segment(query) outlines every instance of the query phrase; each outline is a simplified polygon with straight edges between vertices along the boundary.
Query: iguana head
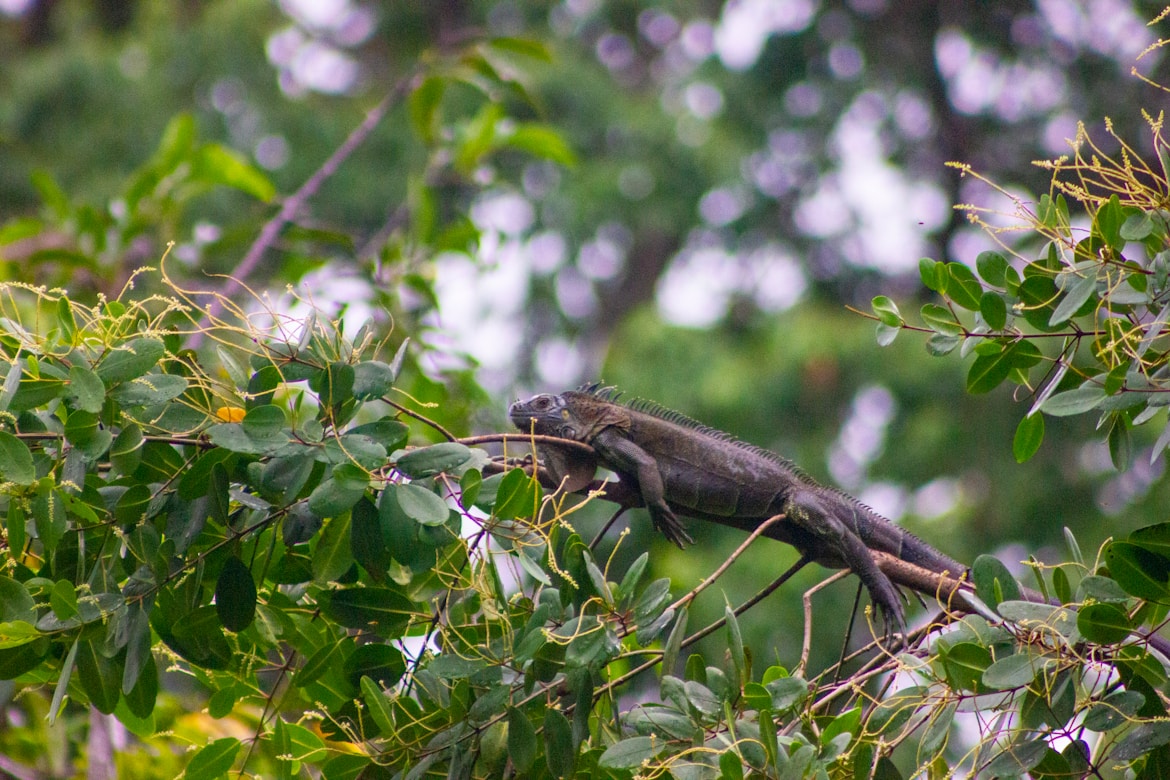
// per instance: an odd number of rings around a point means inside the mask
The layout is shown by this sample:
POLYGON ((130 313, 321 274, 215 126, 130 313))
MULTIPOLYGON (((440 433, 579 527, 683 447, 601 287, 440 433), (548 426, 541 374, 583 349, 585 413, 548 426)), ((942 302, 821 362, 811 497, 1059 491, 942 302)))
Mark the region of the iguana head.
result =
POLYGON ((628 428, 629 418, 622 406, 582 392, 567 391, 560 394, 539 394, 525 401, 518 401, 512 404, 509 410, 510 419, 520 430, 588 443, 605 428, 613 426, 628 428))

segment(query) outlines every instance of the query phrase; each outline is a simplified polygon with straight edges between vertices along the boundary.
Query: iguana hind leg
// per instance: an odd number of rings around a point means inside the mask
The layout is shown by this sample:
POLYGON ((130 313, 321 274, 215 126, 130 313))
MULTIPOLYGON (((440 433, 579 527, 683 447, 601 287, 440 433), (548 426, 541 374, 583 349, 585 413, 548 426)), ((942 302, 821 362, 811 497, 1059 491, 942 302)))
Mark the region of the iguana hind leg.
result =
POLYGON ((852 519, 838 517, 838 508, 814 490, 795 490, 786 498, 784 507, 788 520, 799 527, 815 539, 816 549, 801 551, 816 560, 846 566, 856 574, 869 591, 871 599, 882 613, 888 630, 895 627, 903 636, 906 632, 903 606, 900 592, 888 577, 881 571, 869 549, 853 529, 852 519))

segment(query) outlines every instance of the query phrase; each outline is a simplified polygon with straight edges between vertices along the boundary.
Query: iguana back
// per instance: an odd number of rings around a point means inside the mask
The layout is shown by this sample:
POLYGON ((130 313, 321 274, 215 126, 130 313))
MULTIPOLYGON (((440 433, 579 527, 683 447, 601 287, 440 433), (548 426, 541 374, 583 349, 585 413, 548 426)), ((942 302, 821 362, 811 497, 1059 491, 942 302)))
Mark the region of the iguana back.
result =
MULTIPOLYGON (((561 393, 573 413, 581 418, 599 417, 600 405, 609 404, 620 408, 629 423, 623 434, 656 460, 664 483, 666 502, 680 514, 709 520, 724 521, 741 528, 752 528, 772 516, 786 511, 785 501, 794 490, 813 491, 842 518, 870 549, 876 549, 935 572, 947 571, 956 576, 966 568, 847 494, 818 483, 792 462, 768 450, 747 443, 653 402, 638 400, 621 402, 615 389, 591 385, 576 391, 561 393)), ((793 546, 817 546, 782 526, 778 529, 793 546)), ((840 567, 846 562, 815 554, 822 564, 840 567)))

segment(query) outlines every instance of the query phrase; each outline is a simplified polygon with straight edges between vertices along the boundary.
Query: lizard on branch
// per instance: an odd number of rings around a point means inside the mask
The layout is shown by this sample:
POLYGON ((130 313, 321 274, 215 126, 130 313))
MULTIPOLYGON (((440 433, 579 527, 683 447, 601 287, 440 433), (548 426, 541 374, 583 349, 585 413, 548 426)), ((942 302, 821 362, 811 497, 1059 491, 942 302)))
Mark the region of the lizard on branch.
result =
MULTIPOLYGON (((617 390, 595 384, 557 394, 543 394, 511 404, 509 418, 520 430, 585 443, 595 450, 598 464, 612 471, 639 497, 659 531, 680 547, 692 540, 676 515, 711 521, 750 531, 774 515, 784 515, 784 521, 773 523, 764 534, 794 547, 805 557, 829 567, 851 569, 860 579, 887 620, 904 633, 904 614, 900 593, 875 560, 874 550, 938 574, 959 578, 967 568, 897 526, 847 494, 819 484, 791 462, 767 450, 750 445, 668 409, 647 401, 619 402, 617 390)), ((560 460, 581 460, 581 455, 560 453, 560 460)))

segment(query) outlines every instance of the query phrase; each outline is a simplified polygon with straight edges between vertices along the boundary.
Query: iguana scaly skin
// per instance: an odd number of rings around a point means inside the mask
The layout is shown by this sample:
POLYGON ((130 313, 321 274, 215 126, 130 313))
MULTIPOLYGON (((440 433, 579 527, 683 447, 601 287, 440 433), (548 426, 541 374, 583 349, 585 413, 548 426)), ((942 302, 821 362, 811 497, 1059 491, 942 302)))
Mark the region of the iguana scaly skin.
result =
POLYGON ((619 402, 616 389, 591 384, 576 391, 538 395, 510 406, 510 419, 520 430, 588 443, 596 451, 600 464, 616 473, 639 494, 656 527, 679 546, 692 540, 678 519, 679 514, 751 530, 777 514, 786 518, 769 526, 764 534, 796 547, 805 557, 832 568, 848 568, 858 575, 885 616, 904 630, 904 614, 898 590, 875 562, 870 550, 878 550, 933 572, 960 576, 966 568, 844 493, 817 483, 791 462, 771 452, 745 443, 649 401, 619 402))

